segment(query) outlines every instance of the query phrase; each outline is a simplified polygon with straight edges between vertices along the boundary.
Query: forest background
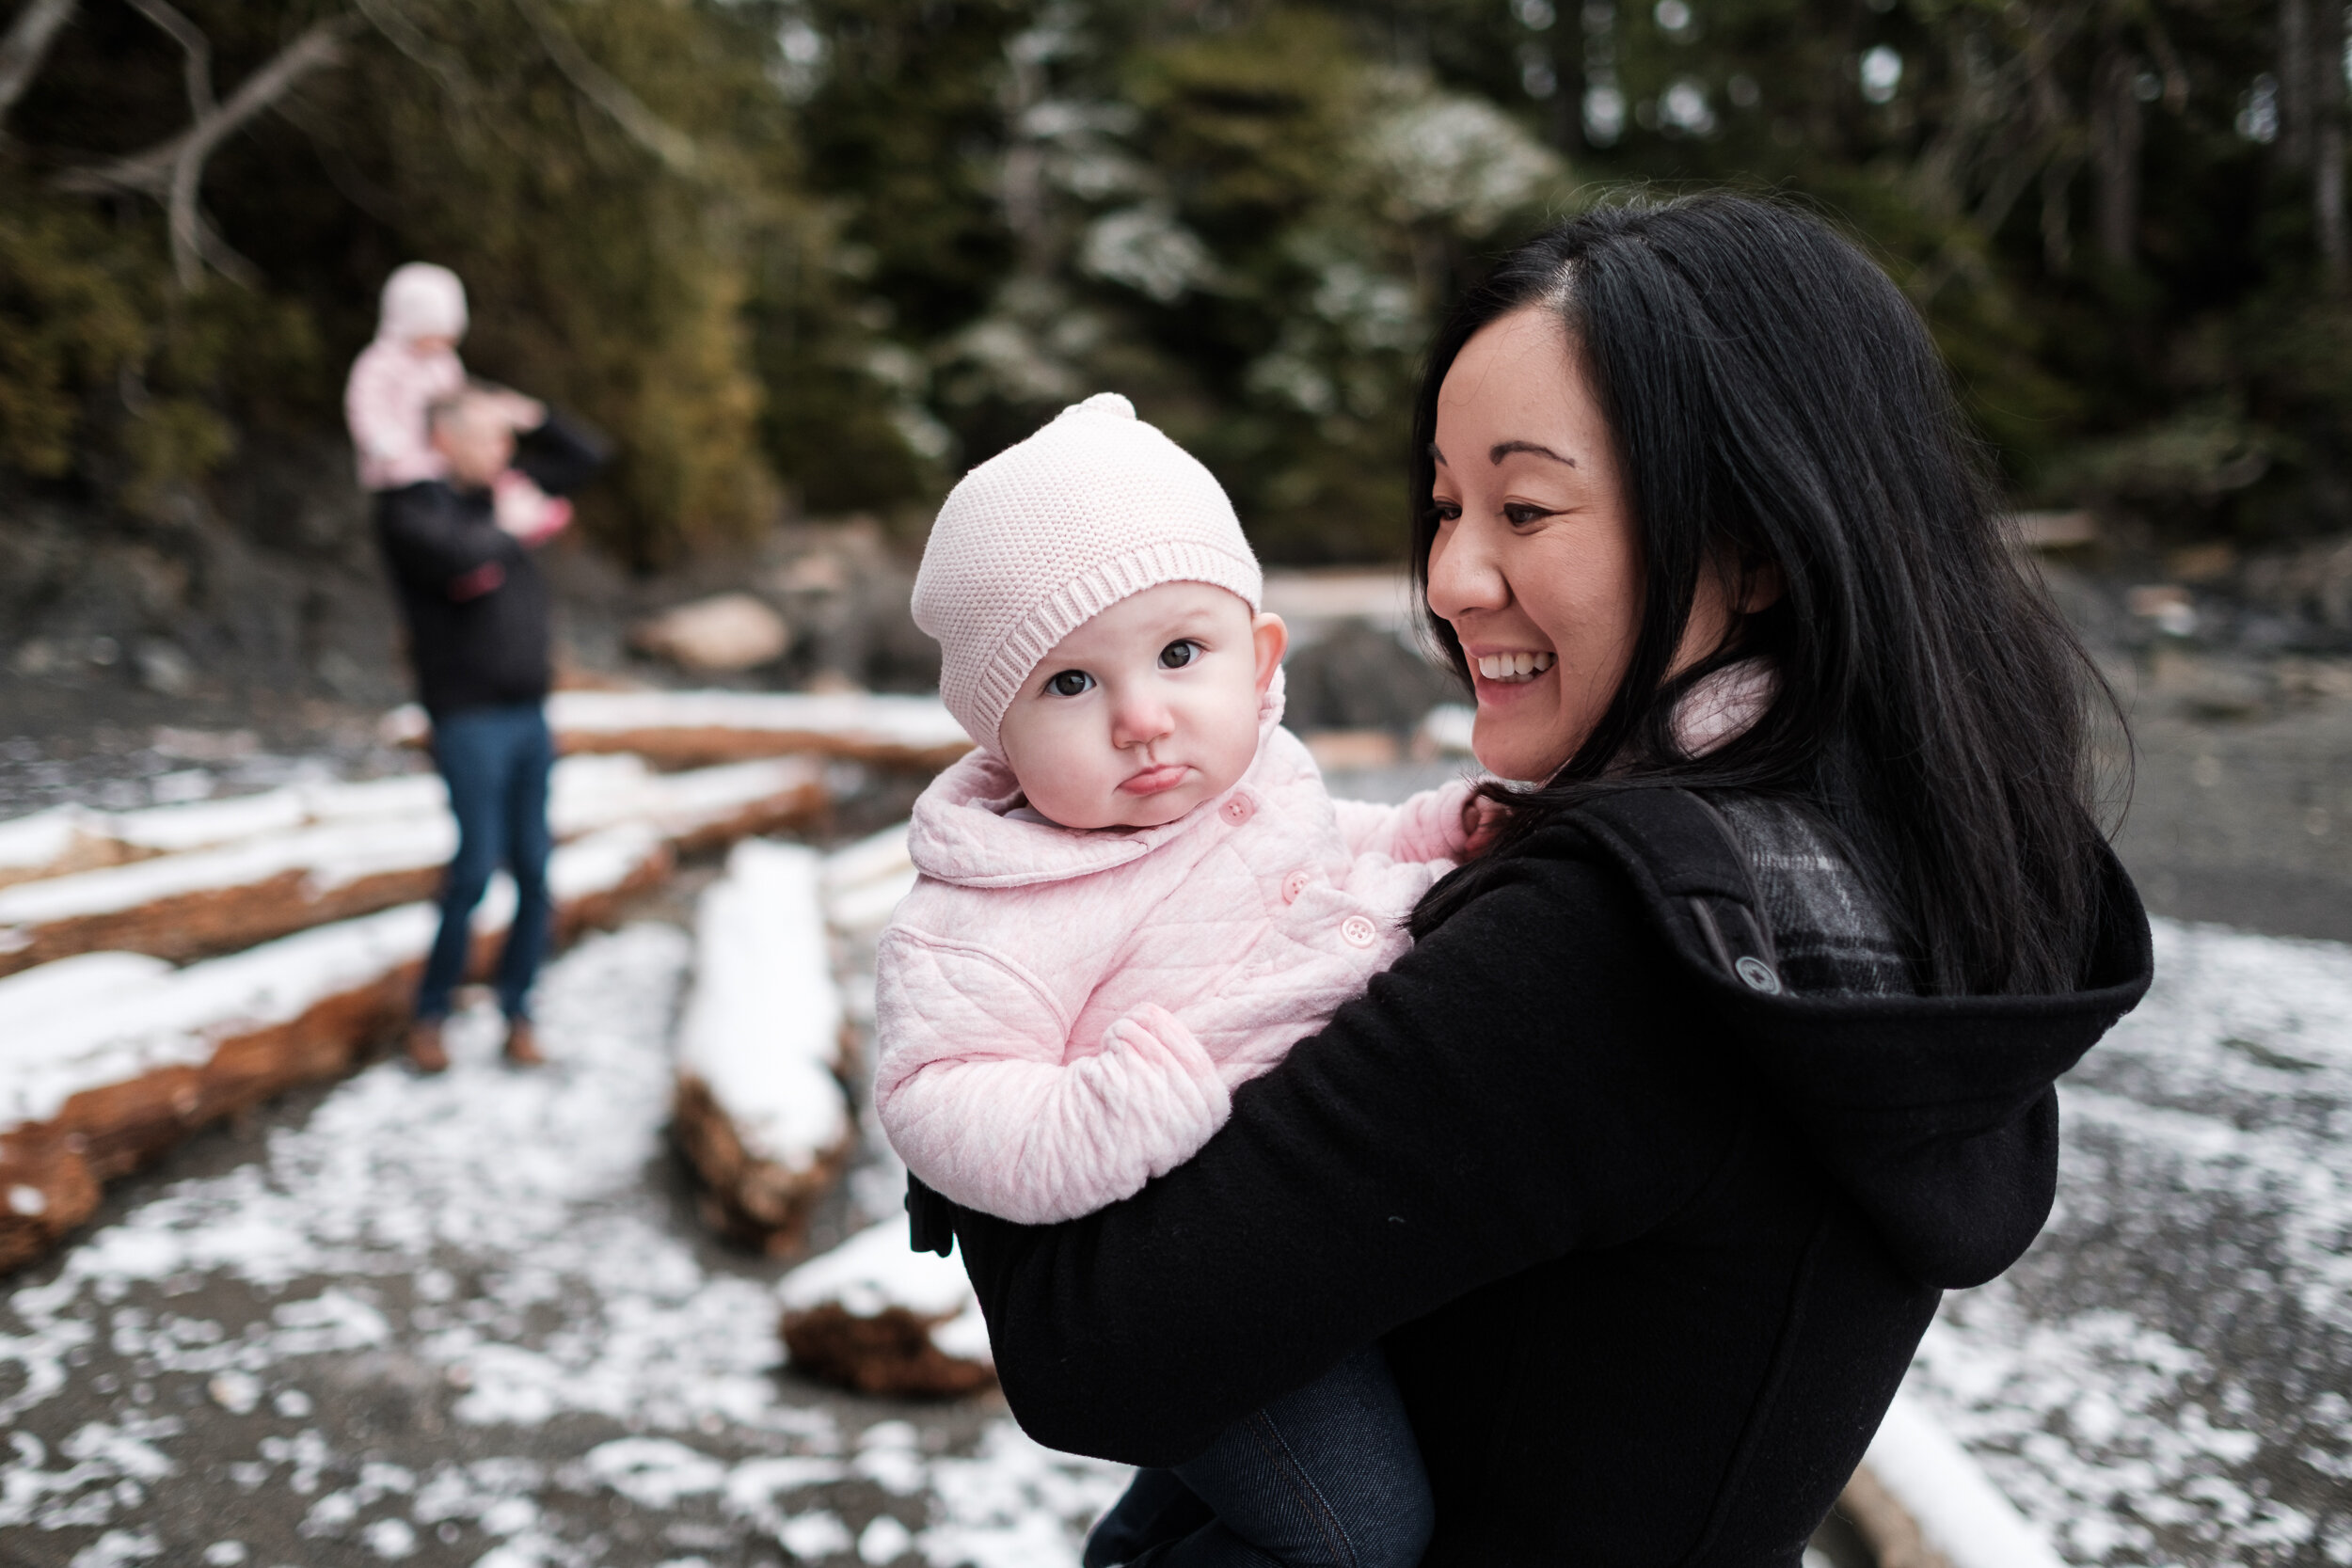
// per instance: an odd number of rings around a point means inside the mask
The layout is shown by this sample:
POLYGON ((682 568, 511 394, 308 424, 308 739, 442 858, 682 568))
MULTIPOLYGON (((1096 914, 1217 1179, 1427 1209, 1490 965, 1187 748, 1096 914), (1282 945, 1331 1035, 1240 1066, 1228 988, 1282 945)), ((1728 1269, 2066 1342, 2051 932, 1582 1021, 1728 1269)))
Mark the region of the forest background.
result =
POLYGON ((1631 182, 1664 192, 1720 182, 1806 201, 1862 237, 1930 320, 2022 505, 2090 505, 2170 539, 2281 540, 2352 526, 2352 328, 2344 205, 2346 21, 2338 0, 19 0, 0 51, 0 502, 66 510, 88 529, 270 531, 289 486, 345 480, 338 395, 389 268, 413 258, 454 266, 473 293, 472 368, 572 407, 620 438, 622 458, 585 509, 593 537, 631 566, 655 569, 759 532, 781 515, 875 512, 914 534, 953 476, 1087 391, 1121 389, 1220 474, 1268 559, 1305 563, 1391 557, 1405 535, 1402 442, 1415 362, 1438 312, 1501 247, 1631 182))

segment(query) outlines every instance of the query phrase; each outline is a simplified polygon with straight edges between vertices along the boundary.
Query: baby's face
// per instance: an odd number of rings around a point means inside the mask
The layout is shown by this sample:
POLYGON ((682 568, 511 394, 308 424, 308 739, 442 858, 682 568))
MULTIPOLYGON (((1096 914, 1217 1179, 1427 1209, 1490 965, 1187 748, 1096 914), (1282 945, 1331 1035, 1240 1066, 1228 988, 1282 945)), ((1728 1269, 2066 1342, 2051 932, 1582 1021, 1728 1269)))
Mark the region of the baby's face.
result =
POLYGON ((1071 633, 1032 670, 999 724, 999 743, 1033 810, 1066 828, 1153 827, 1173 820, 1238 782, 1254 758, 1259 739, 1259 709, 1287 644, 1279 617, 1252 611, 1237 594, 1212 585, 1176 581, 1122 599, 1071 633))

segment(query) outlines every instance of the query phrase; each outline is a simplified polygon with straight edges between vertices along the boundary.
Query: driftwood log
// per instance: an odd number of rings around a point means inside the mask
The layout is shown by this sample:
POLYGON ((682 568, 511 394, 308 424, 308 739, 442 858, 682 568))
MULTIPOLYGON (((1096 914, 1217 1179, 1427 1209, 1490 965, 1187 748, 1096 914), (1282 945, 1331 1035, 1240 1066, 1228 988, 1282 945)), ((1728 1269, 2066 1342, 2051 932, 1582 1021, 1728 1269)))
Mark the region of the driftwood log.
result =
POLYGON ((837 1302, 826 1302, 807 1309, 784 1313, 780 1331, 793 1366, 814 1379, 866 1394, 909 1398, 956 1398, 993 1386, 996 1374, 990 1366, 946 1354, 933 1341, 932 1331, 958 1314, 922 1315, 901 1307, 891 1307, 870 1315, 856 1315, 837 1302))
POLYGON ((775 1258, 790 1257, 801 1249, 814 1209, 839 1180, 855 1150, 854 1122, 838 1143, 819 1152, 810 1164, 797 1169, 759 1156, 749 1150, 734 1122, 702 1077, 682 1068, 676 1076, 670 1135, 696 1180, 698 1212, 708 1227, 729 1240, 775 1258))
MULTIPOLYGON (((292 1019, 220 1038, 202 1066, 170 1066, 73 1094, 51 1118, 0 1130, 0 1274, 41 1257, 95 1211, 103 1182, 135 1170, 202 1127, 297 1085, 343 1076, 406 1020, 422 959, 417 958, 318 1001, 292 1019)), ((666 879, 675 862, 666 851, 651 856, 621 882, 563 904, 557 911, 557 941, 566 942, 587 928, 611 925, 628 899, 666 879)), ((470 967, 478 977, 491 972, 502 937, 478 938, 470 967)))
MULTIPOLYGON (((139 952, 180 964, 260 944, 294 932, 435 896, 439 886, 447 846, 421 846, 416 864, 377 868, 347 878, 322 878, 317 867, 294 863, 246 880, 189 889, 133 903, 12 924, 0 920, 0 977, 86 952, 139 952)), ((679 852, 691 853, 804 824, 824 810, 829 795, 814 767, 771 793, 710 814, 694 811, 655 825, 679 852)), ((161 857, 141 855, 132 846, 115 846, 116 853, 79 875, 105 878, 134 861, 152 867, 161 857)), ((347 837, 359 829, 310 829, 315 835, 347 837)), ((43 878, 53 895, 64 877, 43 878)), ((225 851, 214 847, 194 853, 214 856, 225 851)))

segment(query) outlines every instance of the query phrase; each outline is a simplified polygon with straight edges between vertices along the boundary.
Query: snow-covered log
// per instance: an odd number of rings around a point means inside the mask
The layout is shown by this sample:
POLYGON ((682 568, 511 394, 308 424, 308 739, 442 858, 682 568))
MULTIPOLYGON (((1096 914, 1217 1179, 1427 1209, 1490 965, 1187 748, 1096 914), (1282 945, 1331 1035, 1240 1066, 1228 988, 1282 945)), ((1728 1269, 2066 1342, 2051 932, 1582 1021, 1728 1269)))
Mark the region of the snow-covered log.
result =
POLYGON ((985 1321, 960 1261, 912 1249, 903 1219, 875 1225, 789 1274, 780 1282, 781 1331, 793 1367, 809 1377, 864 1393, 906 1397, 954 1397, 973 1392, 995 1381, 985 1321))
MULTIPOLYGON (((113 816, 89 812, 20 835, 27 850, 112 843, 112 864, 0 887, 0 976, 86 952, 121 950, 183 961, 248 946, 304 928, 431 896, 456 843, 438 778, 414 776, 358 784, 306 786, 249 798, 113 816)), ((566 758, 554 771, 549 817, 559 837, 571 839, 626 822, 643 822, 681 849, 695 849, 804 821, 826 804, 821 766, 810 758, 784 757, 672 774, 654 773, 632 756, 566 758)), ((1 849, 14 825, 0 825, 1 849)))
MULTIPOLYGON (((0 981, 0 1271, 39 1256, 95 1208, 100 1182, 134 1168, 199 1127, 297 1084, 346 1072, 361 1051, 403 1020, 438 917, 430 904, 412 904, 326 926, 177 971, 152 956, 119 952, 82 954, 0 981)), ((624 899, 667 875, 672 855, 660 835, 645 824, 614 827, 559 848, 549 868, 561 938, 612 918, 624 899)), ((501 878, 476 916, 476 971, 485 971, 513 911, 513 887, 501 878)))
POLYGON ((914 888, 917 878, 909 848, 910 824, 902 822, 834 851, 826 858, 822 879, 828 915, 834 927, 849 936, 871 935, 885 926, 898 904, 914 888))
POLYGON ((697 911, 695 981, 678 1030, 674 1135, 705 1187, 704 1212, 715 1228, 777 1255, 798 1246, 813 1206, 839 1177, 854 1146, 857 1125, 840 1076, 848 1070, 850 1043, 832 967, 820 893, 820 857, 806 847, 747 839, 731 852, 724 876, 705 891, 697 911))
MULTIPOLYGON (((562 752, 638 753, 660 767, 678 768, 798 752, 833 756, 890 767, 937 769, 970 750, 970 742, 943 704, 933 697, 868 694, 564 690, 548 699, 548 716, 562 752)), ((395 743, 422 745, 430 731, 422 710, 412 705, 389 713, 380 733, 395 743)))

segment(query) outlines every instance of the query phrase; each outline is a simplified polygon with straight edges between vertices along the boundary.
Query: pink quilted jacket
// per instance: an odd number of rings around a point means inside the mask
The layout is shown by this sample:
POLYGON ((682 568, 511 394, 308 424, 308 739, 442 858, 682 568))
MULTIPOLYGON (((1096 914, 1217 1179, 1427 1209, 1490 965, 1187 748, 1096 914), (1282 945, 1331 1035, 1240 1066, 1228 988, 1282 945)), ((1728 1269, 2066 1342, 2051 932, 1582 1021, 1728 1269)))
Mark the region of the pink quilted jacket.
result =
POLYGON ((881 940, 878 968, 878 1108, 884 1130, 913 1172, 953 1201, 1025 1224, 1073 1218, 1125 1197, 1190 1157, 1228 1117, 1232 1089, 1270 1068, 1409 945, 1400 921, 1463 848, 1464 784, 1424 793, 1396 808, 1331 800, 1305 747, 1279 724, 1279 677, 1263 708, 1258 757, 1237 785, 1169 825, 1140 831, 1075 832, 1004 815, 1020 800, 1018 784, 1002 761, 976 751, 945 772, 916 802, 910 843, 921 879, 881 940))

